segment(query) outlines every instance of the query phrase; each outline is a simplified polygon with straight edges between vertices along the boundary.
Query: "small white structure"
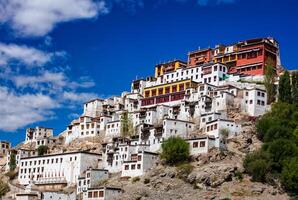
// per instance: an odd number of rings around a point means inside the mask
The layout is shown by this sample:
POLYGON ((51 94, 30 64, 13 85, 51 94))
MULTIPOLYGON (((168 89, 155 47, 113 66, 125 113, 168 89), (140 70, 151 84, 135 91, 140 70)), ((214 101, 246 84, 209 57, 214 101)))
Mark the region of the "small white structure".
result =
POLYGON ((25 143, 35 143, 37 146, 42 145, 47 145, 50 137, 53 137, 53 130, 52 128, 48 128, 42 127, 37 126, 36 128, 30 128, 26 129, 26 136, 25 143))
POLYGON ((95 187, 101 181, 105 180, 109 178, 109 175, 108 170, 102 169, 89 169, 85 172, 84 176, 80 176, 78 179, 77 184, 77 194, 81 193, 85 191, 89 188, 95 187))
POLYGON ((75 192, 68 194, 69 193, 57 192, 42 192, 41 195, 41 199, 44 200, 74 200, 76 199, 76 195, 75 192))
POLYGON ((206 123, 206 134, 209 135, 214 136, 216 140, 215 143, 215 147, 219 148, 224 148, 225 146, 225 142, 223 138, 225 137, 229 138, 234 137, 234 136, 239 134, 241 130, 241 125, 235 123, 234 121, 226 119, 221 119, 219 118, 212 121, 206 123), (227 136, 222 136, 221 133, 222 130, 227 130, 228 134, 227 136))
POLYGON ((121 188, 111 187, 96 187, 92 188, 88 188, 88 190, 87 191, 83 193, 83 200, 109 200, 116 197, 122 193, 122 189, 121 188))
POLYGON ((111 121, 106 124, 106 137, 112 138, 115 137, 119 137, 121 133, 121 121, 119 120, 114 120, 116 121, 111 121))
POLYGON ((40 156, 21 158, 19 167, 18 180, 21 185, 28 185, 31 179, 34 184, 38 185, 57 184, 76 184, 78 178, 80 174, 81 174, 89 168, 96 168, 101 157, 101 154, 94 153, 88 152, 64 152, 66 153, 55 154, 51 154, 40 156))
POLYGON ((208 153, 209 149, 215 147, 215 138, 214 136, 204 135, 203 136, 199 136, 195 138, 188 139, 186 140, 189 144, 190 155, 196 155, 204 153, 208 153))
POLYGON ((131 177, 142 176, 146 170, 150 169, 155 164, 158 154, 156 153, 144 151, 139 151, 139 152, 135 154, 131 154, 131 159, 127 161, 124 161, 122 165, 122 172, 121 176, 124 177, 131 177))
POLYGON ((243 108, 246 113, 251 116, 259 116, 265 114, 267 106, 267 95, 266 91, 261 89, 255 88, 250 88, 252 89, 247 89, 243 90, 244 94, 243 95, 243 108))
POLYGON ((0 156, 4 156, 8 154, 11 147, 11 143, 7 141, 0 141, 0 156))
POLYGON ((194 130, 195 126, 195 125, 193 122, 181 120, 167 118, 163 120, 163 138, 166 139, 172 136, 178 136, 182 138, 184 138, 188 137, 188 133, 189 134, 194 130))

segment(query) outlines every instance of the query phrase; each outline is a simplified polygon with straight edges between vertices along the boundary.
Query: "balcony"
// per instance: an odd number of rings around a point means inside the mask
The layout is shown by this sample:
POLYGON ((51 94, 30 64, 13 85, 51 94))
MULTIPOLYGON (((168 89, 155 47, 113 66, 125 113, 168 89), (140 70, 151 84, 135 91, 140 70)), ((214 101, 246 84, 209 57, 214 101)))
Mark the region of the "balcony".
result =
POLYGON ((66 178, 64 177, 42 177, 38 178, 38 180, 34 181, 34 184, 38 185, 38 184, 42 185, 49 184, 67 184, 66 178))

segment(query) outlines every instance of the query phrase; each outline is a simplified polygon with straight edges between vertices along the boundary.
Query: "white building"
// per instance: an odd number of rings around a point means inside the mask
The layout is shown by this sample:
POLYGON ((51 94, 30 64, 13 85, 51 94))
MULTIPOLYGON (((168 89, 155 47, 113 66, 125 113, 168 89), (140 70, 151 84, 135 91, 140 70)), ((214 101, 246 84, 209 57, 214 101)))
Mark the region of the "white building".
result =
POLYGON ((106 124, 106 137, 111 138, 115 137, 119 137, 121 133, 121 121, 119 120, 114 120, 116 121, 111 121, 106 124))
POLYGON ((40 156, 21 158, 19 167, 18 180, 21 185, 27 185, 31 179, 36 185, 58 184, 67 185, 76 184, 78 177, 85 171, 89 168, 96 168, 101 157, 101 154, 94 153, 88 152, 64 152, 66 153, 55 154, 51 154, 40 156))
POLYGON ((220 147, 225 147, 225 143, 224 138, 226 136, 222 136, 221 133, 222 130, 227 130, 228 133, 227 138, 230 138, 240 134, 241 130, 241 125, 235 123, 234 121, 226 119, 221 119, 219 118, 212 121, 206 123, 206 134, 209 135, 214 136, 216 141, 215 142, 215 147, 219 148, 220 147))
POLYGON ((187 139, 185 140, 189 143, 189 147, 190 155, 196 155, 204 153, 208 153, 208 152, 211 148, 215 147, 215 140, 214 136, 204 135, 203 136, 199 136, 195 138, 187 139))
POLYGON ((167 139, 172 136, 178 136, 182 138, 187 138, 191 132, 195 129, 195 125, 193 122, 180 120, 167 118, 163 120, 163 136, 161 136, 165 139, 167 139))
POLYGON ((84 174, 83 176, 78 177, 77 186, 77 194, 87 191, 88 188, 91 188, 97 186, 100 182, 109 178, 109 175, 108 170, 102 169, 88 169, 84 174))
POLYGON ((35 143, 37 146, 42 145, 47 145, 50 138, 53 137, 53 130, 52 128, 48 128, 42 127, 37 126, 36 128, 30 128, 26 129, 26 134, 25 143, 35 143))
POLYGON ((157 158, 158 156, 158 154, 151 152, 144 151, 140 151, 137 153, 133 154, 132 153, 130 158, 128 161, 124 161, 122 165, 121 177, 131 177, 142 176, 146 171, 154 166, 157 158))
POLYGON ((75 200, 76 198, 76 194, 75 192, 68 194, 70 193, 60 192, 42 192, 41 195, 41 199, 44 200, 75 200))
POLYGON ((96 187, 92 188, 88 188, 88 190, 87 191, 83 193, 83 200, 109 200, 116 197, 122 193, 122 189, 121 188, 111 187, 96 187))
POLYGON ((0 141, 0 156, 6 156, 8 154, 11 147, 11 143, 7 141, 0 141))
POLYGON ((244 89, 243 92, 244 92, 243 97, 243 109, 248 115, 253 116, 259 116, 265 114, 265 113, 267 109, 267 95, 266 91, 261 89, 256 88, 253 88, 249 89, 244 89))

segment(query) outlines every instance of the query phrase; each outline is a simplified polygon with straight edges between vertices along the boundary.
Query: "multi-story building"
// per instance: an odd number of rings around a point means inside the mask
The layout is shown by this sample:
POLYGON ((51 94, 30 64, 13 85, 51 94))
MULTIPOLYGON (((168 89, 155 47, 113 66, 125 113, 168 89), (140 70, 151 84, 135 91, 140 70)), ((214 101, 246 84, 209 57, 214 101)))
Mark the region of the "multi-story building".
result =
POLYGON ((67 185, 76 184, 79 176, 88 169, 97 167, 101 157, 101 154, 94 153, 88 152, 63 152, 65 153, 53 154, 49 154, 41 156, 26 157, 20 158, 19 171, 18 176, 18 180, 21 185, 28 185, 31 180, 37 185, 45 186, 54 184, 58 186, 63 186, 67 185))
POLYGON ((108 170, 102 169, 88 169, 84 174, 78 178, 77 185, 77 194, 81 193, 88 190, 88 188, 92 188, 97 186, 100 182, 109 178, 109 175, 108 170))
POLYGON ((7 141, 0 141, 0 156, 6 156, 8 153, 11 147, 11 143, 7 141))
POLYGON ((200 50, 193 51, 188 54, 188 66, 192 66, 201 65, 205 63, 221 63, 225 64, 228 68, 230 73, 236 73, 234 72, 250 75, 263 75, 265 71, 265 67, 267 62, 271 62, 271 65, 276 68, 276 67, 280 66, 280 62, 279 43, 274 39, 269 37, 267 38, 261 38, 251 39, 239 42, 228 46, 222 45, 218 45, 214 48, 198 49, 200 50))
POLYGON ((150 152, 144 151, 140 151, 132 155, 131 153, 131 155, 129 160, 123 161, 122 168, 121 172, 122 172, 121 176, 124 177, 132 177, 141 176, 149 169, 154 165, 157 159, 158 155, 157 153, 150 152))
POLYGON ((36 128, 30 128, 26 129, 26 136, 25 143, 33 143, 37 145, 38 146, 43 145, 47 145, 49 142, 50 138, 54 137, 53 136, 53 130, 52 128, 48 128, 42 127, 37 126, 36 128))

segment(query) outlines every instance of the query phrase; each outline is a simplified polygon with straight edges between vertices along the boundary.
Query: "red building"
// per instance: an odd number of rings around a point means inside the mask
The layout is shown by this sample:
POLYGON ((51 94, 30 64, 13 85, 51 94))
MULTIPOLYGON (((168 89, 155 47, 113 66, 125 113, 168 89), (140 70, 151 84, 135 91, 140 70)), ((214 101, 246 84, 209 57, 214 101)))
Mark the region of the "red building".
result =
POLYGON ((206 63, 212 62, 216 63, 218 62, 223 63, 227 65, 230 73, 240 73, 250 75, 264 75, 266 65, 269 63, 276 69, 280 65, 279 46, 277 41, 272 38, 258 38, 239 42, 238 43, 226 46, 224 45, 218 45, 213 49, 210 48, 201 50, 194 51, 189 53, 188 58, 188 66, 193 66, 206 63))

